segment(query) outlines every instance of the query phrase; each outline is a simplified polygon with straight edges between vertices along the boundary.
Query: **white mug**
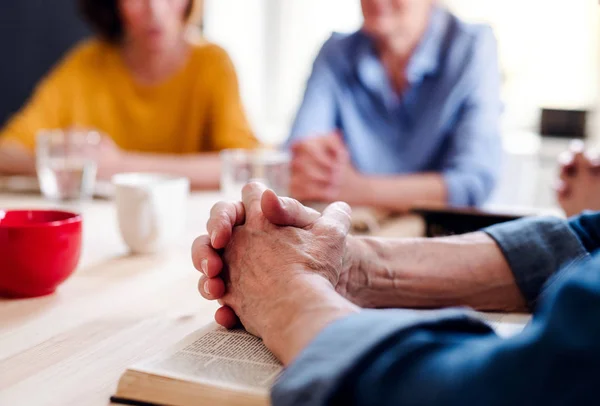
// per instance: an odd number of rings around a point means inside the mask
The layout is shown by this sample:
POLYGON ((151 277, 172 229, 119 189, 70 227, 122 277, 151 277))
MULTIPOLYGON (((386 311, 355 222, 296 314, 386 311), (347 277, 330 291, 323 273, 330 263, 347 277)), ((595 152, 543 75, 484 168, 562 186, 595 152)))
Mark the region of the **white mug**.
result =
POLYGON ((187 178, 158 174, 130 173, 114 175, 113 180, 119 225, 122 237, 125 242, 133 253, 140 254, 154 253, 165 247, 170 242, 177 238, 184 232, 187 206, 187 200, 189 196, 190 182, 187 178))

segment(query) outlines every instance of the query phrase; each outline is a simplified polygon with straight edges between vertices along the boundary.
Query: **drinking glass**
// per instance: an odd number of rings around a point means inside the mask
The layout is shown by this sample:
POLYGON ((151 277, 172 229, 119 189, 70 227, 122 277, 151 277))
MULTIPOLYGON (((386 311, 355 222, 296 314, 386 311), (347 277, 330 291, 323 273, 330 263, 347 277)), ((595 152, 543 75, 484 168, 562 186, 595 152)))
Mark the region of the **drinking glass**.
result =
POLYGON ((94 192, 97 169, 95 154, 99 146, 101 137, 97 131, 72 130, 44 130, 37 133, 36 162, 38 178, 42 193, 46 198, 59 201, 76 200, 85 200, 91 198, 94 192))
POLYGON ((221 186, 221 192, 228 200, 240 200, 242 187, 251 181, 257 181, 261 182, 281 196, 287 196, 289 193, 290 171, 290 157, 289 153, 281 151, 261 149, 253 150, 248 150, 234 149, 221 152, 222 167, 221 186))

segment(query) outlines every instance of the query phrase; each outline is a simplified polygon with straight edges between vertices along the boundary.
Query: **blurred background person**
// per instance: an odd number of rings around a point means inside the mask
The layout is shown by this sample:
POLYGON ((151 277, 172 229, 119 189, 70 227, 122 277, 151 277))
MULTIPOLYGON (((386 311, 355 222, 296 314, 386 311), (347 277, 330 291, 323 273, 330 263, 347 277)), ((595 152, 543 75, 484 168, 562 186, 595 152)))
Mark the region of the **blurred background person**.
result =
POLYGON ((323 46, 316 60, 288 142, 293 152, 291 191, 294 197, 306 201, 346 201, 352 204, 402 211, 419 202, 431 202, 459 206, 479 206, 488 198, 496 183, 502 154, 500 132, 502 106, 500 98, 500 76, 496 43, 492 30, 485 26, 464 23, 433 0, 361 0, 364 24, 361 30, 349 35, 334 34, 323 46))
POLYGON ((36 133, 42 129, 90 128, 105 134, 98 151, 99 174, 101 178, 108 178, 115 173, 129 171, 160 171, 189 177, 194 188, 215 188, 219 186, 220 160, 215 152, 229 148, 253 148, 257 143, 247 121, 240 97, 235 69, 226 52, 217 46, 202 41, 194 25, 201 5, 201 0, 80 0, 81 11, 97 33, 97 37, 75 47, 38 86, 27 105, 11 119, 0 133, 0 172, 11 174, 33 174, 35 170, 34 155, 36 133))
POLYGON ((568 217, 574 216, 587 210, 596 211, 600 211, 600 157, 597 152, 591 150, 586 152, 584 143, 580 141, 573 141, 570 150, 561 155, 559 162, 561 166, 560 175, 556 189, 558 202, 568 217))

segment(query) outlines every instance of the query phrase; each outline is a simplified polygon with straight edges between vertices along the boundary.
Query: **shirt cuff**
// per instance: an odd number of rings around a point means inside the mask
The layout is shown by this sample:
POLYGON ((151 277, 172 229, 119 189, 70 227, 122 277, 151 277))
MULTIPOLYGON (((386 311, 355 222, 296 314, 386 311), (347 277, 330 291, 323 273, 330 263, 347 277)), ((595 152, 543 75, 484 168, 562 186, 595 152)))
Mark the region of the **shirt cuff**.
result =
POLYGON ((271 399, 273 406, 303 406, 328 404, 328 401, 342 383, 346 376, 354 371, 364 357, 391 336, 402 330, 407 330, 413 327, 427 327, 444 323, 460 323, 462 327, 469 326, 475 331, 483 334, 493 332, 489 327, 463 310, 456 309, 437 311, 383 310, 365 310, 337 321, 325 328, 317 337, 284 372, 272 388, 271 399))
POLYGON ((546 283, 557 272, 568 267, 589 255, 576 235, 570 227, 567 221, 557 218, 530 218, 498 225, 482 230, 494 239, 499 246, 508 262, 518 286, 525 298, 530 309, 534 309, 546 283))
POLYGON ((484 182, 480 175, 473 173, 467 173, 460 171, 449 171, 442 174, 445 181, 448 195, 447 200, 449 205, 453 207, 474 207, 481 206, 490 195, 493 188, 494 180, 492 179, 488 182, 484 182))
POLYGON ((596 212, 586 211, 580 215, 569 220, 569 225, 581 241, 586 250, 591 254, 600 249, 600 212, 596 212))

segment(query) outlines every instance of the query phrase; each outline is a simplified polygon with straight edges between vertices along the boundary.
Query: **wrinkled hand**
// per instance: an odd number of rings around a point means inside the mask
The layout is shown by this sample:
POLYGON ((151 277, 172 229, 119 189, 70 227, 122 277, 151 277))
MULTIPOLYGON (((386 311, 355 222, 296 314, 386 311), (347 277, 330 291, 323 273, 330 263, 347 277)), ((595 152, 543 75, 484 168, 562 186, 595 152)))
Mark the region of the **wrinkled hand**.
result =
POLYGON ((580 213, 585 210, 600 210, 600 158, 597 154, 590 152, 585 152, 585 145, 581 142, 577 141, 572 143, 570 150, 562 154, 559 160, 561 167, 560 179, 556 188, 558 202, 569 217, 580 213))
POLYGON ((225 306, 217 311, 215 318, 218 323, 230 328, 236 324, 237 315, 248 330, 260 337, 269 324, 276 324, 281 315, 276 309, 285 307, 285 301, 294 297, 307 280, 314 280, 315 275, 333 289, 342 279, 346 279, 349 259, 346 251, 346 238, 350 225, 350 209, 346 204, 338 203, 329 206, 322 215, 303 206, 293 199, 280 198, 262 185, 254 183, 246 186, 243 192, 243 203, 219 203, 213 208, 207 227, 210 234, 198 238, 193 244, 192 255, 195 267, 203 273, 199 283, 199 292, 208 300, 219 300, 225 306), (224 248, 223 260, 217 251, 224 248), (287 224, 293 227, 280 227, 287 224))
POLYGON ((302 201, 331 202, 338 200, 346 200, 343 195, 346 185, 351 183, 350 177, 356 173, 351 165, 349 154, 341 136, 337 131, 328 135, 314 137, 295 143, 292 147, 292 156, 290 189, 292 196, 302 201))

